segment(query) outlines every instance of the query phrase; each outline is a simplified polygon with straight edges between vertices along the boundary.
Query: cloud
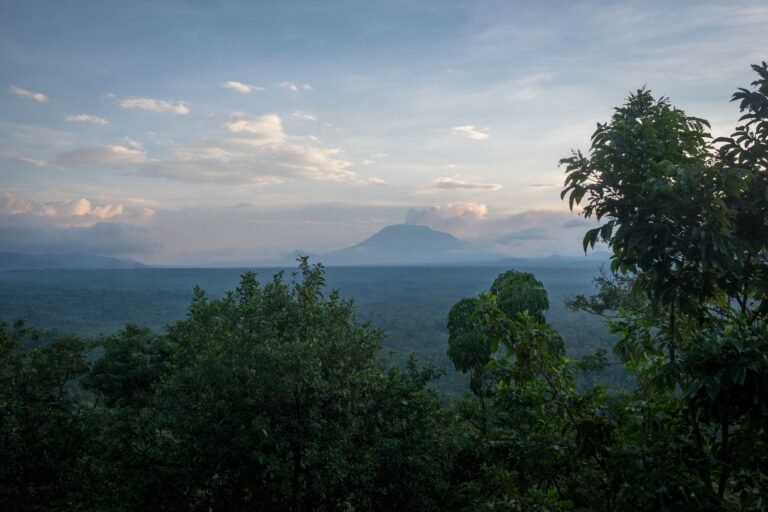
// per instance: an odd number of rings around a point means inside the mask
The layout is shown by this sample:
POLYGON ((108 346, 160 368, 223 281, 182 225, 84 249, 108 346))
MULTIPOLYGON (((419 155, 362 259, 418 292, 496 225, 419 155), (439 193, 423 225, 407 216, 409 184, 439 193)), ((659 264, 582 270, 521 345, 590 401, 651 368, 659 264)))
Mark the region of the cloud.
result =
POLYGON ((309 83, 301 84, 294 83, 292 82, 284 81, 279 84, 279 86, 288 90, 292 92, 299 92, 300 90, 311 91, 314 89, 309 83))
POLYGON ((292 115, 295 117, 305 120, 314 122, 318 121, 318 118, 311 114, 306 112, 300 111, 294 111, 292 115))
POLYGON ((174 102, 143 97, 125 98, 119 102, 120 107, 128 109, 140 109, 160 113, 171 113, 183 115, 190 113, 187 102, 179 101, 174 102))
POLYGON ((452 203, 445 206, 433 206, 422 209, 409 209, 406 214, 405 223, 412 224, 426 225, 434 229, 441 230, 456 231, 478 222, 486 218, 488 214, 488 207, 484 204, 470 203, 452 203))
POLYGON ((129 137, 124 137, 123 140, 124 144, 132 148, 140 150, 143 150, 143 145, 139 142, 129 137))
POLYGON ((66 120, 72 122, 83 122, 101 125, 105 125, 109 124, 107 120, 103 118, 94 115, 82 114, 76 115, 70 115, 66 116, 66 120))
POLYGON ((538 228, 530 227, 532 228, 527 228, 510 233, 496 239, 495 242, 502 244, 510 244, 518 241, 537 240, 551 240, 552 236, 545 230, 543 231, 538 228))
POLYGON ((583 254, 581 240, 587 230, 597 225, 596 222, 576 217, 568 211, 552 210, 529 210, 507 215, 493 215, 485 204, 470 203, 453 203, 446 206, 433 206, 426 208, 408 210, 405 223, 422 224, 435 229, 449 232, 462 239, 470 240, 475 244, 493 252, 510 256, 527 257, 540 257, 555 254, 579 256, 583 254))
POLYGON ((513 81, 508 86, 510 91, 507 95, 507 99, 511 101, 527 101, 539 97, 546 84, 554 79, 554 74, 549 71, 536 72, 513 81))
POLYGON ((285 141, 287 137, 283 129, 281 118, 276 114, 268 114, 256 117, 250 117, 240 114, 233 114, 228 122, 224 126, 231 132, 251 135, 247 142, 254 144, 279 144, 285 141))
POLYGON ((465 125, 461 126, 457 126, 450 128, 452 134, 466 137, 470 139, 479 141, 489 139, 489 134, 485 131, 481 131, 484 129, 479 129, 472 125, 465 125))
POLYGON ((142 150, 119 145, 106 145, 108 146, 88 147, 80 148, 57 155, 55 161, 56 164, 67 167, 113 166, 119 166, 141 164, 147 160, 146 154, 142 150))
POLYGON ((339 158, 340 150, 316 148, 292 143, 265 145, 261 139, 254 144, 247 140, 226 141, 220 146, 200 146, 193 148, 184 148, 176 154, 182 159, 175 161, 146 162, 141 171, 144 175, 190 182, 209 182, 227 184, 244 183, 260 185, 268 185, 282 182, 287 179, 360 184, 377 184, 381 181, 375 179, 365 180, 351 170, 352 162, 339 158))
POLYGON ((13 156, 12 158, 29 164, 38 167, 44 167, 50 165, 48 161, 40 159, 35 159, 27 157, 17 156, 13 156))
POLYGON ((585 232, 589 229, 596 226, 595 222, 576 217, 568 211, 542 210, 530 210, 491 220, 485 227, 481 236, 487 243, 487 247, 514 256, 545 256, 553 254, 570 255, 583 255, 581 240, 585 232))
POLYGON ((355 184, 382 184, 383 180, 376 178, 363 178, 353 171, 353 163, 341 157, 342 151, 337 148, 320 148, 307 145, 304 139, 290 136, 284 131, 281 118, 275 113, 254 117, 235 112, 223 126, 232 134, 237 135, 217 141, 207 141, 173 148, 177 160, 146 161, 141 171, 143 175, 189 182, 207 182, 227 184, 239 183, 261 185, 275 184, 288 180, 324 181, 355 184))
POLYGON ((148 254, 158 249, 161 245, 151 240, 147 227, 115 222, 100 222, 86 226, 60 226, 53 223, 49 218, 24 215, 7 215, 0 213, 0 237, 3 241, 3 250, 12 252, 54 254, 77 253, 91 253, 105 255, 127 256, 148 254))
POLYGON ((37 92, 33 92, 26 89, 15 86, 11 86, 10 91, 18 97, 24 99, 30 99, 39 103, 44 103, 49 101, 49 98, 45 94, 37 92))
POLYGON ((95 204, 86 198, 82 198, 66 201, 57 201, 41 203, 6 192, 0 192, 0 215, 17 215, 48 218, 52 223, 61 226, 89 226, 100 221, 121 218, 138 220, 151 218, 155 211, 145 208, 128 210, 123 204, 106 203, 102 204, 95 204))
POLYGON ((236 81, 227 81, 222 84, 224 88, 236 91, 237 92, 246 94, 255 91, 264 91, 264 88, 256 85, 248 84, 236 81))
POLYGON ((433 181, 433 187, 437 189, 445 189, 449 190, 454 189, 477 190, 481 190, 496 191, 500 190, 504 187, 498 184, 475 182, 469 182, 453 177, 439 177, 433 181))

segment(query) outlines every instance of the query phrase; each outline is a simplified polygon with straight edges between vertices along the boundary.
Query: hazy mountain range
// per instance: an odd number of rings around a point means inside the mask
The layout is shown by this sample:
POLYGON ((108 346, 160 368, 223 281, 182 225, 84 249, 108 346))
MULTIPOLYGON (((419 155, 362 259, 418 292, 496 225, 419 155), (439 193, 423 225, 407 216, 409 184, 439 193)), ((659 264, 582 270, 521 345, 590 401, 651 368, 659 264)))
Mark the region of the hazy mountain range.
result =
MULTIPOLYGON (((301 255, 309 256, 311 260, 329 266, 398 265, 492 265, 509 266, 578 264, 579 262, 594 265, 596 260, 607 260, 609 254, 602 252, 595 252, 586 257, 566 257, 554 255, 544 258, 511 258, 489 251, 457 238, 449 233, 434 230, 426 226, 411 224, 398 224, 388 226, 357 244, 321 255, 298 250, 266 265, 293 266, 297 257, 301 255)), ((145 267, 142 263, 131 260, 85 253, 47 254, 28 254, 8 252, 0 252, 0 269, 40 269, 51 268, 74 269, 120 269, 145 267)), ((255 264, 265 266, 265 262, 255 264)), ((243 266, 253 266, 244 262, 243 266)))
POLYGON ((86 253, 46 254, 30 254, 7 252, 0 252, 0 269, 117 269, 140 268, 147 266, 136 261, 86 253))

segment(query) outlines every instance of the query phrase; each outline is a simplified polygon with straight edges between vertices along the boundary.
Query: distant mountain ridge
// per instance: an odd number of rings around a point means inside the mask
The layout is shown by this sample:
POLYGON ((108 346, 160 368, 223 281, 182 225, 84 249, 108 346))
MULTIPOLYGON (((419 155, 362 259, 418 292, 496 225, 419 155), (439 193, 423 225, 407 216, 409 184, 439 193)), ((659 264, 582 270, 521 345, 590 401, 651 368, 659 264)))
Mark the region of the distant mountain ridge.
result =
POLYGON ((397 224, 385 227, 367 239, 350 247, 331 252, 323 256, 320 260, 327 265, 411 265, 461 263, 488 261, 499 258, 491 253, 459 239, 448 233, 436 231, 426 226, 410 224, 397 224))
POLYGON ((9 252, 0 252, 0 270, 52 269, 126 269, 147 267, 142 263, 131 260, 85 253, 47 254, 32 254, 9 252))

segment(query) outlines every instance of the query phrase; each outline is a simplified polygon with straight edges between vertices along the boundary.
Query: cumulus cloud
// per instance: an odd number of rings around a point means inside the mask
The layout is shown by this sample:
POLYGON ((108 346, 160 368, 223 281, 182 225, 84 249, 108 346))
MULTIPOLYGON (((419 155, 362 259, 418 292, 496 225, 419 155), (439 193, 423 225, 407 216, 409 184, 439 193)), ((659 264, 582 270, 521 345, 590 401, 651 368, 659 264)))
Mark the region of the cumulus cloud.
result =
POLYGON ((452 134, 461 136, 466 137, 470 139, 479 141, 489 139, 489 135, 487 132, 487 128, 485 131, 472 125, 464 125, 462 126, 457 126, 450 128, 452 134))
POLYGON ((18 97, 24 99, 29 99, 35 101, 39 103, 44 103, 49 101, 49 98, 45 94, 37 92, 33 92, 29 90, 19 87, 15 86, 11 86, 10 91, 18 97))
POLYGON ((361 178, 352 168, 354 163, 343 158, 339 148, 321 148, 307 145, 301 138, 291 137, 284 131, 281 118, 275 113, 254 117, 235 112, 223 126, 232 134, 237 136, 215 141, 209 141, 173 148, 177 160, 147 161, 142 168, 143 175, 191 182, 238 183, 262 185, 274 184, 289 179, 359 184, 380 184, 384 181, 377 178, 361 178))
POLYGON ((243 83, 236 81, 227 81, 222 84, 224 88, 236 91, 237 92, 246 94, 255 91, 264 91, 264 88, 256 85, 243 83))
POLYGON ((146 154, 140 149, 117 145, 109 145, 105 146, 89 147, 80 148, 57 155, 55 161, 57 165, 68 167, 114 166, 120 166, 140 164, 147 160, 146 154))
POLYGON ((0 192, 0 238, 4 251, 35 253, 72 253, 85 252, 108 255, 120 255, 125 256, 146 254, 157 249, 159 245, 151 240, 148 223, 155 212, 149 208, 128 206, 112 202, 97 202, 84 198, 60 201, 38 202, 6 192, 0 192))
POLYGON ((66 116, 66 120, 72 122, 82 122, 96 124, 101 125, 105 125, 109 122, 104 118, 93 115, 85 114, 79 114, 77 115, 70 115, 66 116))
POLYGON ((143 97, 134 97, 124 99, 119 102, 120 107, 128 109, 140 109, 160 113, 172 113, 182 115, 188 114, 190 111, 187 103, 182 101, 169 101, 143 97))
POLYGON ((452 231, 459 231, 464 228, 486 218, 488 214, 488 210, 487 205, 469 202, 467 203, 452 203, 445 206, 433 206, 421 209, 409 209, 406 215, 405 223, 414 224, 425 225, 437 230, 452 231))
POLYGON ((147 254, 158 249, 159 244, 151 240, 147 227, 115 222, 101 222, 85 226, 76 225, 70 226, 62 226, 52 223, 49 218, 24 215, 7 215, 0 213, 0 238, 3 242, 3 250, 12 252, 60 254, 65 253, 91 253, 104 255, 129 256, 147 254))
POLYGON ((109 203, 95 204, 91 200, 84 198, 75 199, 67 201, 56 201, 41 203, 6 192, 0 192, 0 215, 9 216, 43 217, 48 219, 50 223, 61 227, 70 226, 90 226, 100 221, 113 220, 126 220, 139 221, 151 218, 154 214, 153 210, 146 208, 127 208, 122 204, 109 203))
POLYGON ((256 117, 249 117, 242 114, 233 114, 228 122, 224 125, 230 132, 247 134, 251 137, 247 141, 252 144, 279 144, 285 141, 287 137, 283 129, 281 118, 276 114, 268 114, 256 117))
POLYGON ((318 118, 311 114, 307 112, 299 111, 294 111, 292 115, 295 117, 305 120, 314 122, 318 121, 318 118))

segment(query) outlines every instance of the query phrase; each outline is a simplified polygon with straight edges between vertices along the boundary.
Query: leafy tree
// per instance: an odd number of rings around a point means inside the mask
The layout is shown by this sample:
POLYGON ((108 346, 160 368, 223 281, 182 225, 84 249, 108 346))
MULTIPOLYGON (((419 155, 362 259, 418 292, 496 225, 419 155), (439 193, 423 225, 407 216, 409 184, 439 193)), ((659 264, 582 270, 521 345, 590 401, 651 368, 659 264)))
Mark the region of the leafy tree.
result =
POLYGON ((211 300, 198 288, 187 319, 171 326, 161 339, 132 327, 106 342, 105 357, 96 363, 89 379, 90 387, 106 407, 102 450, 118 460, 102 473, 103 488, 110 491, 101 504, 121 504, 124 509, 211 510, 331 510, 347 508, 378 510, 430 510, 446 503, 451 440, 435 394, 424 387, 433 375, 413 368, 407 373, 385 368, 377 359, 381 333, 355 321, 352 304, 334 292, 325 298, 323 268, 303 261, 287 283, 281 273, 262 286, 252 272, 244 274, 238 288, 221 299, 211 300))
POLYGON ((699 476, 698 489, 703 506, 753 506, 767 499, 763 491, 766 478, 765 453, 767 352, 766 335, 766 248, 768 132, 768 67, 752 66, 759 76, 753 92, 742 88, 732 98, 740 102, 744 122, 731 137, 708 141, 707 123, 673 108, 666 99, 654 100, 649 91, 638 90, 608 123, 597 126, 589 156, 576 152, 565 160, 567 176, 563 197, 567 196, 571 207, 582 206, 581 215, 605 221, 601 226, 589 231, 584 238, 584 249, 602 240, 613 249, 612 270, 631 276, 631 295, 646 302, 632 310, 620 309, 612 327, 623 336, 616 350, 637 373, 645 396, 670 418, 669 432, 678 431, 677 452, 685 449, 688 471, 699 476))
POLYGON ((613 250, 611 274, 598 279, 598 297, 576 297, 571 306, 603 315, 620 338, 614 351, 637 379, 637 388, 609 393, 600 386, 578 392, 571 383, 574 364, 556 349, 558 336, 534 314, 502 310, 501 294, 507 304, 527 301, 532 289, 520 284, 462 301, 451 311, 449 355, 459 369, 494 378, 483 394, 460 403, 457 409, 477 434, 467 448, 464 490, 473 508, 488 510, 762 510, 767 502, 768 336, 766 326, 766 230, 768 215, 768 150, 768 65, 753 66, 759 77, 753 91, 742 89, 734 95, 745 114, 732 137, 710 141, 707 121, 689 116, 643 88, 630 96, 607 123, 598 125, 589 154, 575 152, 563 161, 567 174, 563 197, 585 217, 596 217, 602 224, 584 235, 584 250, 604 241, 613 250))
POLYGON ((70 337, 47 339, 38 332, 19 323, 11 327, 0 321, 0 507, 4 510, 42 510, 68 508, 87 484, 80 462, 91 434, 88 410, 78 397, 75 381, 88 370, 84 355, 86 346, 81 340, 70 337))

